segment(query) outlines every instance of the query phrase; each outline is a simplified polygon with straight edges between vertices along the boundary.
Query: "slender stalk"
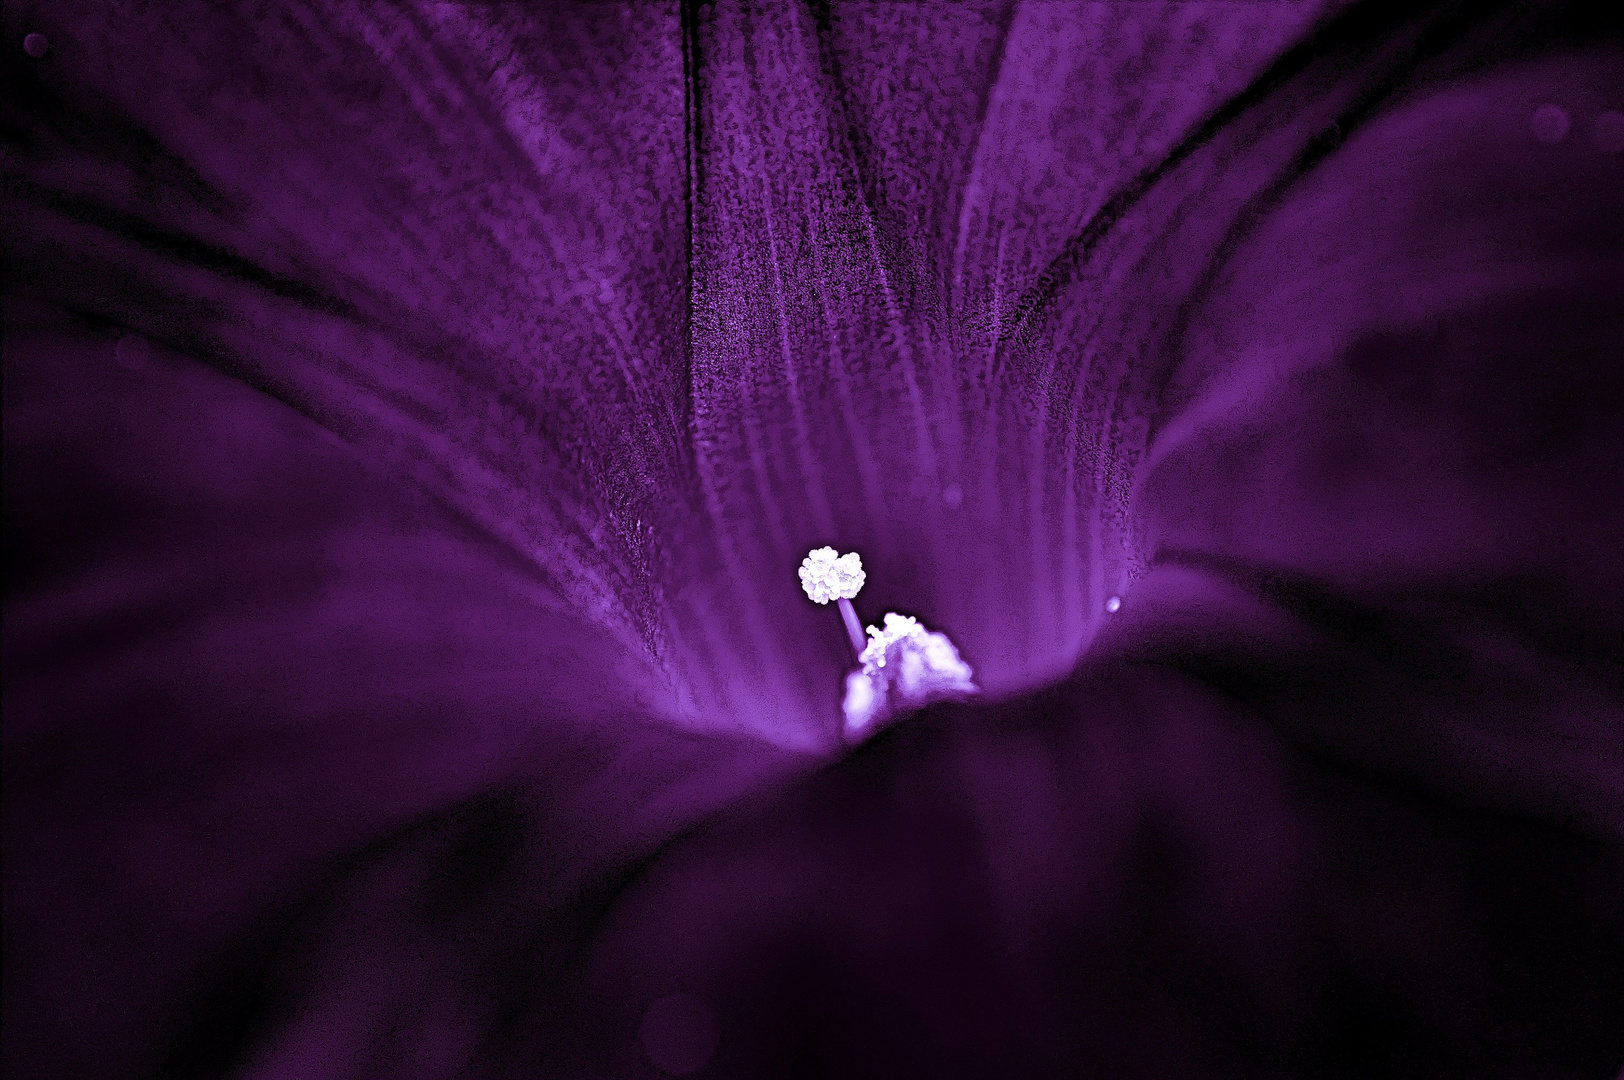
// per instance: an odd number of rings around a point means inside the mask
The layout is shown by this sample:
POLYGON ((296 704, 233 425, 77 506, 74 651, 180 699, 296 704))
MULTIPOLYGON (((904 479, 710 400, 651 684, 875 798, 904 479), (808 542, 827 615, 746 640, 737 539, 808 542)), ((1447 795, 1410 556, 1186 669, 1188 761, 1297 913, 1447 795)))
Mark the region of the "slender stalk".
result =
POLYGON ((849 638, 855 653, 859 660, 866 646, 866 639, 860 622, 851 601, 845 598, 838 598, 837 603, 844 621, 849 638))

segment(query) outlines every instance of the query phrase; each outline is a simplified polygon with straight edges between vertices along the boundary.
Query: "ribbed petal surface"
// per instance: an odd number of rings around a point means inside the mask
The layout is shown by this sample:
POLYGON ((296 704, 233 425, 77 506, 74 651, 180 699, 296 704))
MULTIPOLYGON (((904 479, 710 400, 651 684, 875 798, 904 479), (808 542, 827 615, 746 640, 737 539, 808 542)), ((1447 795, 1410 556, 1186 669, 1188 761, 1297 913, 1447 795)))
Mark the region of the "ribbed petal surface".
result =
MULTIPOLYGON (((1039 341, 1010 342, 1020 300, 1121 186, 1164 156, 1225 98, 1243 88, 1320 11, 1318 5, 763 5, 715 4, 689 28, 695 151, 693 341, 696 459, 719 572, 706 573, 705 610, 685 622, 717 624, 748 658, 711 685, 713 707, 776 727, 829 716, 848 659, 838 624, 799 600, 785 568, 822 542, 862 551, 870 577, 858 609, 910 611, 952 635, 987 688, 999 693, 1069 668, 1130 563, 1124 501, 1147 419, 1128 382, 1140 343, 1085 319, 1105 303, 1101 277, 1077 284, 1064 297, 1066 324, 1039 341)), ((1107 275, 1133 268, 1134 252, 1122 252, 1107 275)))
POLYGON ((458 982, 502 954, 548 972, 567 963, 574 935, 556 927, 590 925, 636 868, 675 833, 796 764, 765 744, 682 732, 671 715, 659 673, 594 623, 557 604, 534 568, 414 487, 393 481, 342 441, 262 394, 173 352, 94 332, 9 299, 6 346, 5 897, 6 1072, 21 1076, 205 1076, 240 1066, 243 1045, 272 1056, 358 1054, 381 1024, 417 1030, 397 1051, 430 1073, 466 1061, 516 990, 458 982), (255 1009, 289 996, 277 983, 283 959, 299 956, 323 971, 339 971, 307 1027, 255 1009), (389 933, 355 927, 325 951, 309 937, 332 909, 383 913, 389 933), (501 927, 479 946, 459 937, 425 949, 408 941, 462 919, 501 927), (384 896, 405 874, 414 898, 403 907, 384 896))
POLYGON ((622 1076, 708 1059, 711 1075, 1149 1075, 1606 1076, 1624 1051, 1610 1020, 1624 991, 1620 519, 1621 52, 1575 5, 1092 4, 9 4, 6 9, 6 1068, 20 1076, 622 1076), (785 791, 833 741, 849 647, 837 612, 803 597, 795 568, 821 545, 863 555, 862 615, 904 611, 952 637, 987 696, 910 716, 819 777, 785 791))
POLYGON ((52 42, 49 60, 17 74, 13 256, 36 292, 86 314, 126 326, 241 378, 319 422, 379 463, 451 504, 536 567, 571 607, 657 655, 664 652, 656 542, 688 492, 683 92, 680 35, 674 10, 294 3, 276 6, 89 3, 8 8, 8 23, 45 30, 52 42))

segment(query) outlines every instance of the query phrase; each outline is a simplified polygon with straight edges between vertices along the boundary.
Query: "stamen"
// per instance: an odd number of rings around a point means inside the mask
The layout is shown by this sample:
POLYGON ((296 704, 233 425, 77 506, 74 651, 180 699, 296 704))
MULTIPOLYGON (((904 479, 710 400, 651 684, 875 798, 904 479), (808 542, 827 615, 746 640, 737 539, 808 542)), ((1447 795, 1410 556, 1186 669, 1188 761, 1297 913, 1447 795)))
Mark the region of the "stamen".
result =
POLYGON ((883 628, 868 626, 869 642, 860 657, 862 670, 847 676, 847 695, 843 704, 847 738, 853 737, 880 717, 919 707, 938 699, 962 697, 980 692, 969 665, 964 662, 946 634, 930 631, 915 618, 894 613, 886 613, 883 628))
POLYGON ((859 555, 854 551, 840 556, 832 547, 823 547, 810 552, 801 565, 799 575, 804 591, 809 598, 820 605, 836 600, 855 653, 860 656, 865 646, 861 625, 850 599, 859 593, 866 580, 859 555))
POLYGON ((959 656, 956 648, 945 634, 930 631, 913 617, 886 613, 884 630, 871 626, 867 629, 871 639, 860 658, 864 672, 872 679, 883 673, 890 684, 908 698, 927 697, 938 691, 953 692, 980 692, 973 682, 973 671, 959 656))

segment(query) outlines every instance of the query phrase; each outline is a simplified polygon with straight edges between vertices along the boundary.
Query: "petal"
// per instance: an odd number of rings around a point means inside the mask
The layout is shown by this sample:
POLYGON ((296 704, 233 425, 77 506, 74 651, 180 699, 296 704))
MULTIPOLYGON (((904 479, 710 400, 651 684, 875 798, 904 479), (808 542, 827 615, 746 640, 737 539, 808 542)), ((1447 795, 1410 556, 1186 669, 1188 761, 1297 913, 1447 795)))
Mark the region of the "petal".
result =
POLYGON ((1020 299, 1033 289, 1084 232, 1100 227, 1099 215, 1143 174, 1158 167, 1217 111, 1261 75, 1279 55, 1298 43, 1331 5, 1319 2, 1263 4, 1155 3, 1024 4, 1016 8, 1004 34, 998 77, 985 97, 983 120, 954 191, 957 197, 932 231, 946 250, 952 306, 980 353, 989 348, 1019 313, 1020 299))
POLYGON ((285 406, 174 352, 84 327, 8 297, 5 358, 5 1011, 7 1071, 36 1076, 212 1075, 269 1042, 288 997, 274 975, 284 957, 324 972, 358 1030, 389 1016, 425 1032, 464 1031, 435 1052, 457 1055, 514 999, 496 987, 465 1001, 445 979, 458 964, 533 945, 547 964, 602 907, 621 879, 671 835, 791 764, 758 744, 678 734, 660 674, 590 621, 560 606, 534 568, 414 487, 391 480, 346 444, 285 406), (412 936, 479 905, 504 864, 529 866, 523 906, 477 947, 469 936, 426 968, 411 967, 412 936), (351 904, 388 915, 399 936, 353 925, 330 954, 304 940, 310 921, 351 904), (490 847, 493 834, 515 838, 507 856, 490 847), (379 896, 407 874, 406 895, 379 896))
POLYGON ((7 14, 49 35, 50 55, 21 69, 14 144, 15 258, 31 292, 170 344, 279 398, 458 509, 538 567, 563 597, 657 654, 665 653, 658 586, 650 577, 687 514, 686 226, 681 39, 675 9, 306 3, 248 8, 194 2, 160 5, 95 3, 20 5, 7 14))
MULTIPOLYGON (((1624 162, 1581 138, 1551 145, 1530 129, 1530 117, 1551 101, 1587 120, 1614 106, 1624 92, 1617 49, 1523 63, 1417 94, 1350 133, 1341 148, 1284 184, 1231 235, 1229 255, 1195 299, 1163 397, 1166 412, 1145 461, 1138 500, 1153 570, 1123 601, 1154 605, 1171 629, 1168 648, 1238 673, 1234 692, 1266 712, 1289 740, 1467 805, 1535 817, 1596 837, 1624 843, 1624 701, 1618 681, 1618 644, 1624 634, 1624 580, 1616 554, 1624 517, 1610 493, 1624 487, 1624 344, 1615 314, 1624 300, 1624 162), (1311 693, 1336 672, 1335 695, 1311 693)), ((1468 63, 1466 51, 1434 61, 1430 74, 1468 63)))
POLYGON ((1089 659, 1068 684, 1011 700, 932 707, 919 723, 895 725, 848 759, 752 814, 729 815, 687 835, 622 896, 598 930, 574 996, 593 1005, 565 1024, 538 1007, 485 1072, 497 1076, 544 1057, 568 1076, 636 1075, 643 1062, 633 1033, 649 1004, 677 990, 707 1002, 720 1036, 705 1076, 1075 1076, 1161 1077, 1608 1076, 1624 1054, 1624 1034, 1613 1021, 1624 985, 1624 867, 1613 850, 1561 829, 1420 797, 1282 742, 1270 721, 1192 674, 1159 641, 1144 638, 1109 661, 1089 659))

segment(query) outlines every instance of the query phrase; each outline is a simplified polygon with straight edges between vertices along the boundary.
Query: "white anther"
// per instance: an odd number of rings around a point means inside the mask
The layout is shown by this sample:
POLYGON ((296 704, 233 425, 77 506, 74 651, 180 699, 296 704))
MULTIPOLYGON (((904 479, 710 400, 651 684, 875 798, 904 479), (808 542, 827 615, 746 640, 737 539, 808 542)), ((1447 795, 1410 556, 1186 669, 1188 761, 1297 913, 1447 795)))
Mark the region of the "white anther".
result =
POLYGON ((915 618, 888 612, 884 618, 884 630, 870 625, 866 631, 870 638, 859 658, 866 672, 872 676, 886 665, 886 654, 894 643, 926 632, 915 618))
POLYGON ((971 667, 962 660, 948 635, 927 630, 915 617, 886 612, 884 630, 869 626, 869 644, 862 652, 862 673, 897 699, 898 705, 917 706, 951 693, 978 693, 971 667))
POLYGON ((810 599, 819 604, 826 604, 833 600, 849 599, 856 596, 862 588, 866 578, 859 555, 854 551, 840 556, 832 547, 823 547, 810 552, 801 565, 799 575, 804 591, 810 599))

